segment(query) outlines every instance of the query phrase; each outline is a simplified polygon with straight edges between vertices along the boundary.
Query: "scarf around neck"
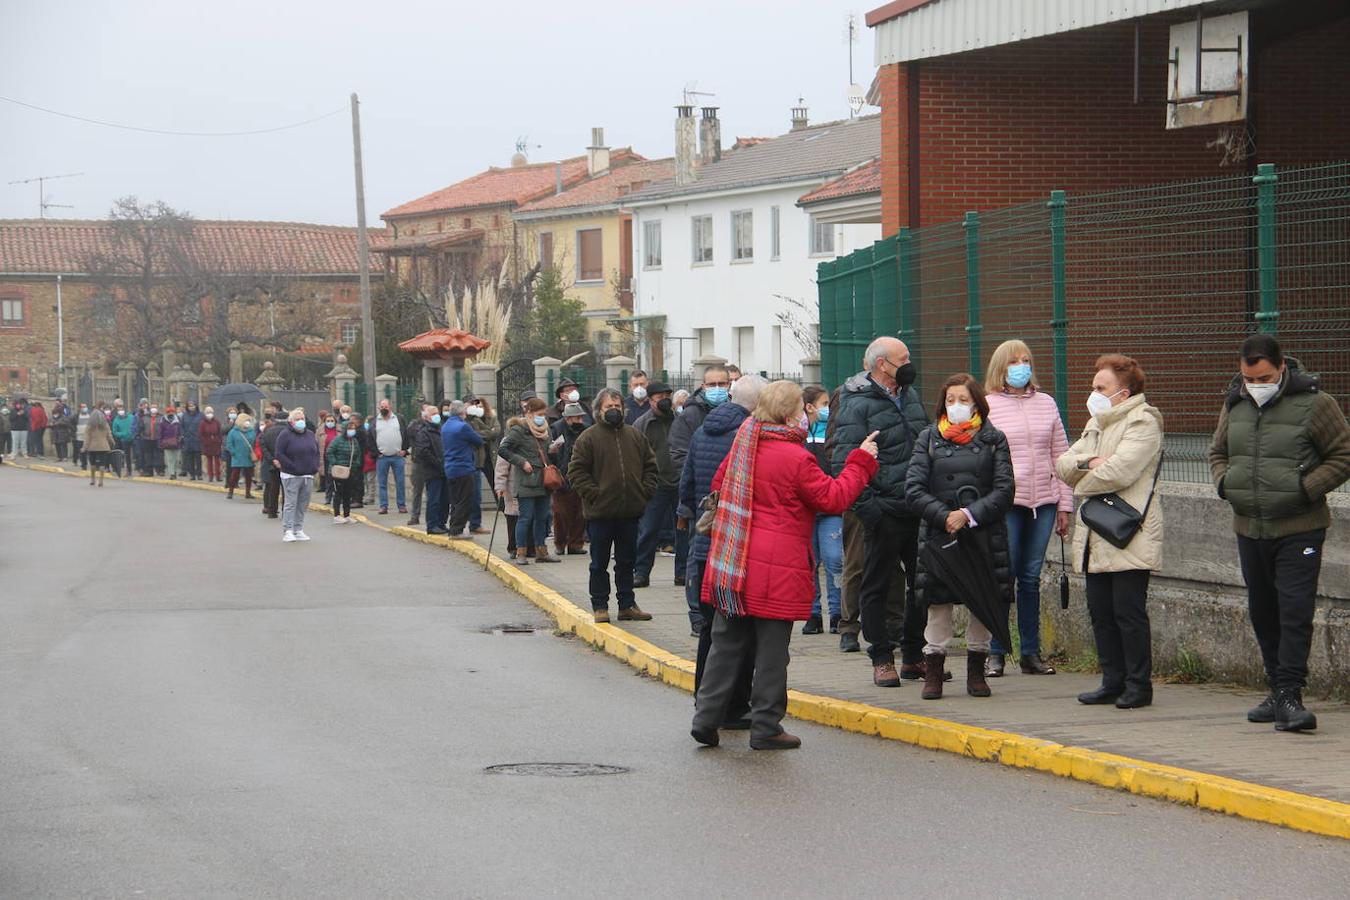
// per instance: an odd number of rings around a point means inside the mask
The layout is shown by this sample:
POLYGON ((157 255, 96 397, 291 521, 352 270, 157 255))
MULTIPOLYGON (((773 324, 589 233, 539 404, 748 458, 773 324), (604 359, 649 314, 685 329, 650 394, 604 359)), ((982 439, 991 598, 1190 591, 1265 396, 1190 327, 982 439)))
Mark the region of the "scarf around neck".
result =
POLYGON ((982 417, 976 411, 968 422, 958 425, 951 424, 945 415, 940 417, 938 424, 939 431, 943 438, 955 444, 966 444, 970 442, 982 426, 982 417))

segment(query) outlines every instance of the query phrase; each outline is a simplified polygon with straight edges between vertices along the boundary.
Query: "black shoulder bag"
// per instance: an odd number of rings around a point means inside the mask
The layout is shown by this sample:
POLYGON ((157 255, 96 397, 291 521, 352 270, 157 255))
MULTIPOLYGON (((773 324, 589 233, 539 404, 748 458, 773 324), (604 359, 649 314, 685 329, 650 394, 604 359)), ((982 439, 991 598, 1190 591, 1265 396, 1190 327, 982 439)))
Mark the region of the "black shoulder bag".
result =
POLYGON ((1089 497, 1080 508, 1080 518, 1093 532, 1119 549, 1127 547, 1142 526, 1152 502, 1163 464, 1163 453, 1160 453, 1148 499, 1142 514, 1114 492, 1089 497))

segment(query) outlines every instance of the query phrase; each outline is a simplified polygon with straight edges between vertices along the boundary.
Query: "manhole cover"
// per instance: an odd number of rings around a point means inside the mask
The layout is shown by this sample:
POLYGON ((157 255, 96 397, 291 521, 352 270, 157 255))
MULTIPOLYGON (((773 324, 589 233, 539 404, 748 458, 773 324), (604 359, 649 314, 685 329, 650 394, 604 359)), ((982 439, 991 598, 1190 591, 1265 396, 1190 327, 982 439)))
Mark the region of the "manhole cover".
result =
POLYGON ((523 623, 506 623, 487 626, 481 629, 482 633, 493 634, 497 633, 506 634, 533 634, 536 630, 535 626, 523 623))
POLYGON ((630 773, 630 769, 626 767, 588 763, 524 763, 520 764, 505 764, 490 766, 485 769, 486 773, 547 777, 570 777, 616 775, 630 773))

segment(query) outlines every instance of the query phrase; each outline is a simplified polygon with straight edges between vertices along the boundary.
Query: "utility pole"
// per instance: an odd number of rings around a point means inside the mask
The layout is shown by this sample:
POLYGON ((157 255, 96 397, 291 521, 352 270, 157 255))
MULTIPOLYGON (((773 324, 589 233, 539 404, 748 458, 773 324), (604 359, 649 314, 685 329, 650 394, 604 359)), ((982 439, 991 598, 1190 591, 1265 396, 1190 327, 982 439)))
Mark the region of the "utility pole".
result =
POLYGON ((376 366, 368 255, 369 248, 366 222, 358 95, 353 91, 351 99, 358 237, 358 260, 360 277, 359 290, 363 340, 362 355, 364 380, 367 386, 367 403, 371 409, 361 410, 361 414, 368 415, 373 412, 376 404, 375 384, 376 366))
POLYGON ((62 293, 62 277, 59 273, 56 277, 56 306, 58 330, 58 379, 60 387, 65 387, 64 347, 64 335, 62 293))

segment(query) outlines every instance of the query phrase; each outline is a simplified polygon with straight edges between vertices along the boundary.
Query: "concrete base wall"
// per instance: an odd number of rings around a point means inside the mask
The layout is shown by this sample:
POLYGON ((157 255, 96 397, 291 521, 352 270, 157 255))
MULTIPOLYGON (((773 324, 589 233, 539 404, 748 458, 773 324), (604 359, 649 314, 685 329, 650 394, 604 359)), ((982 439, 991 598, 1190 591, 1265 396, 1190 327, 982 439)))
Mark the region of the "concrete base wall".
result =
MULTIPOLYGON (((1160 674, 1178 670, 1183 656, 1192 657, 1185 665, 1207 669, 1211 680, 1257 686, 1264 685, 1264 673, 1247 612, 1246 590, 1238 564, 1230 508, 1205 485, 1166 483, 1159 488, 1165 519, 1164 567, 1152 579, 1149 595, 1155 668, 1160 674)), ((1326 540, 1310 662, 1310 690, 1314 693, 1350 697, 1350 495, 1332 495, 1333 524, 1326 540)), ((1070 609, 1058 609, 1059 552, 1053 540, 1043 575, 1043 638, 1047 649, 1078 657, 1095 652, 1081 576, 1071 576, 1070 609)))

